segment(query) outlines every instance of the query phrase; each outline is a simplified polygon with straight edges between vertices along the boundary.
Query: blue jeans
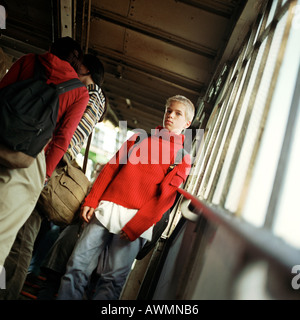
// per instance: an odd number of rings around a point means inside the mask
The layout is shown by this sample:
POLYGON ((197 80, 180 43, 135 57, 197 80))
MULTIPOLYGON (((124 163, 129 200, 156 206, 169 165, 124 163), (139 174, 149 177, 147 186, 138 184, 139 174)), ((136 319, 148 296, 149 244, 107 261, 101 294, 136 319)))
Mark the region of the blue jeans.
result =
POLYGON ((101 270, 101 275, 96 286, 93 299, 98 300, 118 300, 132 265, 137 254, 147 240, 139 238, 134 241, 122 240, 119 234, 112 234, 94 217, 85 227, 81 236, 77 242, 73 252, 68 262, 66 272, 61 281, 61 285, 58 294, 57 300, 82 300, 91 274, 96 269, 98 262, 103 260, 99 258, 106 246, 108 248, 105 257, 105 262, 103 266, 99 266, 101 270))
POLYGON ((42 222, 41 227, 38 234, 34 244, 34 248, 31 261, 28 269, 28 273, 31 273, 37 276, 40 274, 40 268, 43 261, 54 243, 59 236, 61 229, 60 227, 45 219, 42 222))

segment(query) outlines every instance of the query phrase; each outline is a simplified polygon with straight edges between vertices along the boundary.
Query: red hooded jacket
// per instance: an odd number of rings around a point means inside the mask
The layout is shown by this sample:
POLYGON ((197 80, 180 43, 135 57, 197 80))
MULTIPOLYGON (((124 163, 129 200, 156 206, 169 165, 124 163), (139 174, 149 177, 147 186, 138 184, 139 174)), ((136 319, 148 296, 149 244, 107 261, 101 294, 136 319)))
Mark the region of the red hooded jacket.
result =
MULTIPOLYGON (((57 124, 52 139, 45 149, 46 155, 46 164, 47 176, 50 177, 53 171, 64 154, 67 150, 71 139, 75 131, 89 100, 89 95, 86 87, 80 87, 67 92, 60 95, 59 99, 60 105, 57 120, 57 124)), ((71 65, 66 61, 61 60, 56 56, 48 52, 39 56, 40 61, 46 69, 46 74, 48 78, 48 83, 58 84, 73 78, 78 78, 77 74, 71 65)), ((0 82, 0 89, 14 82, 27 79, 33 76, 35 56, 34 54, 29 54, 22 57, 15 62, 7 73, 0 82)))

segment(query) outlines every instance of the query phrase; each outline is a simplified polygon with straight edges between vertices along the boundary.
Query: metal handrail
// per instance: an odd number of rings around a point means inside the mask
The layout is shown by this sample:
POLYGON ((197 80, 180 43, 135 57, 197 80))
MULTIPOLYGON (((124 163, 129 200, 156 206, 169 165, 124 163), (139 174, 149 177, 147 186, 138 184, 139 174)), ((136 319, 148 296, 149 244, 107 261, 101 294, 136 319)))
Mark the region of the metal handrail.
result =
POLYGON ((243 218, 231 215, 223 209, 214 205, 209 205, 183 189, 178 188, 178 192, 182 194, 186 199, 181 206, 181 211, 184 218, 190 221, 196 222, 202 214, 209 222, 224 226, 227 229, 232 232, 254 249, 260 255, 271 262, 275 262, 279 264, 290 272, 292 267, 296 265, 300 265, 300 250, 290 245, 283 240, 272 233, 269 229, 259 228, 252 225, 241 219, 243 218), (193 211, 189 210, 190 203, 193 207, 193 211))

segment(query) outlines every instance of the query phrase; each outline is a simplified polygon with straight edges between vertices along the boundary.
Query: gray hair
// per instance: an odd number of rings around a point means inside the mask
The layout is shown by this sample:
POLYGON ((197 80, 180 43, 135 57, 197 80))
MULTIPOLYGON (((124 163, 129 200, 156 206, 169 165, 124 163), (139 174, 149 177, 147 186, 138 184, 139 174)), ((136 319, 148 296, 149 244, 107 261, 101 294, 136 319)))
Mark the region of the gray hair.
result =
POLYGON ((165 107, 167 108, 170 106, 172 102, 176 101, 181 103, 185 105, 186 107, 185 115, 187 120, 190 121, 192 121, 195 113, 195 108, 192 102, 187 98, 181 95, 176 95, 167 99, 165 107))

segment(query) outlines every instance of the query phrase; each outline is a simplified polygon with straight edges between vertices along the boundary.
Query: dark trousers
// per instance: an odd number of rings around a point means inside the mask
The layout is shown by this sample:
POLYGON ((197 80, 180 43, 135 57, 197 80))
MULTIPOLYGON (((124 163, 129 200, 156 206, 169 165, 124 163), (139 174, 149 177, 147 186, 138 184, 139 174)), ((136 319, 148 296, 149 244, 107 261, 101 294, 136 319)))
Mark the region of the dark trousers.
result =
POLYGON ((28 268, 30 264, 31 259, 35 240, 40 229, 42 218, 35 208, 32 213, 28 219, 19 231, 9 254, 5 261, 4 265, 6 272, 6 290, 0 290, 0 300, 17 300, 25 282, 28 268))

